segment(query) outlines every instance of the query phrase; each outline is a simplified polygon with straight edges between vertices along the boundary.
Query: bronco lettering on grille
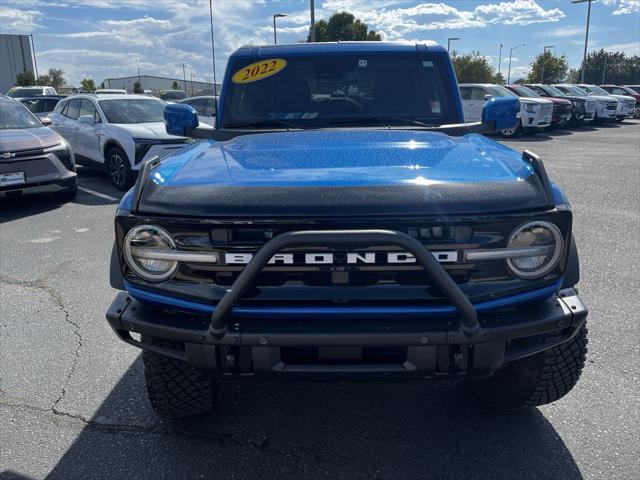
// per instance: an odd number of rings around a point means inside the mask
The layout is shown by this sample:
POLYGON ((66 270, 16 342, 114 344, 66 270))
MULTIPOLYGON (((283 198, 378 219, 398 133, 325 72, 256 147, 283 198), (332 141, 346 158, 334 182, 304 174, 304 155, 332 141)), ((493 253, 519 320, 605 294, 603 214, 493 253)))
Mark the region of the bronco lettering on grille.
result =
MULTIPOLYGON (((269 262, 269 264, 292 265, 296 264, 315 265, 354 265, 365 264, 374 265, 409 264, 416 263, 415 257, 411 254, 407 252, 368 252, 364 253, 356 252, 346 252, 341 254, 329 253, 283 253, 274 255, 269 262)), ((248 264, 253 257, 253 253, 224 253, 220 255, 228 265, 241 265, 248 264)), ((449 263, 458 261, 458 254, 456 250, 448 251, 434 251, 430 253, 441 263, 449 263)))

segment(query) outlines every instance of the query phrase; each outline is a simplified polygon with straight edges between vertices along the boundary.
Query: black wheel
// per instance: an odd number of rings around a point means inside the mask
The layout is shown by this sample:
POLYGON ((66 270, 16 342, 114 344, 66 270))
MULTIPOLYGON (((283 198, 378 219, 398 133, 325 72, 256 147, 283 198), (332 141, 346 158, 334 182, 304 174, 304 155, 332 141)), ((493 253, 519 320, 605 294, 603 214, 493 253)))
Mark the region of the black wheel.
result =
POLYGON ((77 193, 77 182, 74 182, 73 186, 68 188, 67 189, 53 194, 56 199, 63 201, 70 201, 74 199, 76 197, 77 193))
POLYGON ((542 405, 556 401, 568 393, 576 384, 581 374, 586 360, 587 344, 587 329, 585 324, 576 335, 569 341, 533 356, 524 358, 507 364, 490 379, 473 381, 470 386, 472 390, 481 401, 498 410, 514 410, 542 405))
POLYGON ((521 120, 518 120, 518 124, 512 128, 508 129, 502 130, 500 132, 502 136, 508 138, 512 138, 518 136, 522 131, 521 120))
MULTIPOLYGON (((185 362, 144 350, 142 355, 144 366, 145 378, 148 395, 154 411, 162 418, 182 418, 208 412, 213 408, 214 400, 214 388, 215 382, 210 378, 199 373, 185 362)), ((164 340, 144 340, 149 343, 166 348, 176 348, 172 342, 164 340)))
POLYGON ((112 182, 118 190, 125 191, 129 189, 134 184, 134 177, 129 160, 125 152, 119 147, 112 147, 107 154, 106 162, 107 170, 112 182))

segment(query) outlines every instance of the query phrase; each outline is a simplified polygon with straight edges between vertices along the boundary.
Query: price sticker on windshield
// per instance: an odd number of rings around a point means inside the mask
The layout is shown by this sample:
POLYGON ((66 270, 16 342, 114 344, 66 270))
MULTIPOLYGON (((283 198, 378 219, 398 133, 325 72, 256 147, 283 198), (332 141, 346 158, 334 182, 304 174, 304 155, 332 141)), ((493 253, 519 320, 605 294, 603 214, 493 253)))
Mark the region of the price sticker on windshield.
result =
POLYGON ((276 74, 283 70, 287 64, 286 60, 278 58, 263 60, 251 64, 235 72, 232 78, 232 82, 238 84, 243 84, 250 83, 264 79, 276 74))

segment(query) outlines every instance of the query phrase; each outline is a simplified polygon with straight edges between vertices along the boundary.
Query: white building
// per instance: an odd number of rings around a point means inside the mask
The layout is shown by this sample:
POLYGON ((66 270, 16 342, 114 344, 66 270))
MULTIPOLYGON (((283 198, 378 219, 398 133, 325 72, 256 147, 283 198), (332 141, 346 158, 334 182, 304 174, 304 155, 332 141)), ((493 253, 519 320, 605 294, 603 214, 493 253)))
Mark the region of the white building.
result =
MULTIPOLYGON (((152 93, 157 94, 162 90, 169 90, 174 89, 174 81, 179 90, 185 90, 188 96, 205 95, 214 95, 214 85, 210 82, 203 82, 188 78, 186 80, 179 78, 172 78, 148 75, 113 78, 108 78, 104 80, 104 88, 111 89, 123 89, 132 94, 135 82, 140 81, 143 90, 151 90, 152 93)), ((219 83, 216 90, 219 94, 220 88, 219 83)), ((98 89, 101 86, 97 85, 98 89)))

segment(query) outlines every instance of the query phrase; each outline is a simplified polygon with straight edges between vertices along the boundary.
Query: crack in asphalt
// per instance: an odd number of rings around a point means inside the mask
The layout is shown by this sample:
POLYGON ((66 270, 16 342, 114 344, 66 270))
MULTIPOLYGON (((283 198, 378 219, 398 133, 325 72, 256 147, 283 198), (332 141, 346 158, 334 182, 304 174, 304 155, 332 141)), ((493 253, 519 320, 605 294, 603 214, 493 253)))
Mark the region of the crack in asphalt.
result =
POLYGON ((45 283, 44 278, 40 278, 34 281, 13 279, 5 276, 0 276, 0 283, 37 289, 41 290, 50 296, 64 315, 64 321, 73 327, 72 331, 77 338, 77 344, 75 349, 73 362, 62 386, 60 394, 53 403, 50 410, 57 415, 57 407, 66 394, 66 389, 71 379, 75 372, 80 357, 79 352, 83 344, 83 340, 80 331, 81 328, 79 324, 71 319, 70 313, 60 293, 45 283))

